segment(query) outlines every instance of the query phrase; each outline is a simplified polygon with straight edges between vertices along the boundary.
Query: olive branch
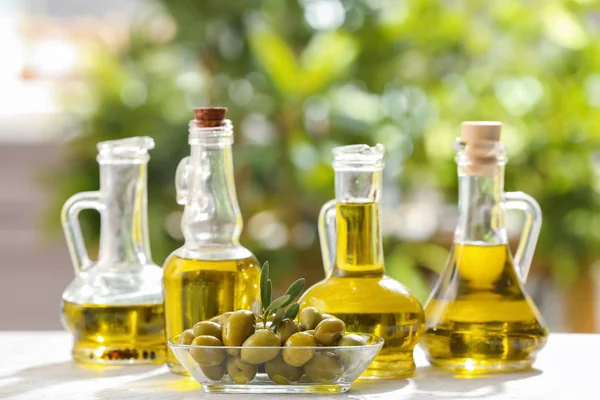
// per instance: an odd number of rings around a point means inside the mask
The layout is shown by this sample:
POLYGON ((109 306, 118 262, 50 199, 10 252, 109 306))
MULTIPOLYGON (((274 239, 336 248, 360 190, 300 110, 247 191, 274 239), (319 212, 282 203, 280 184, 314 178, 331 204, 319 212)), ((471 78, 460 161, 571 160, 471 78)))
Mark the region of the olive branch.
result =
POLYGON ((305 284, 305 279, 301 278, 292 283, 283 296, 277 298, 272 301, 272 282, 269 277, 269 263, 265 262, 262 268, 260 280, 260 299, 253 302, 251 306, 251 310, 255 315, 258 321, 263 323, 264 328, 276 332, 280 324, 287 319, 295 319, 299 310, 299 303, 292 302, 303 292, 305 284), (268 317, 274 315, 269 327, 267 327, 268 317))

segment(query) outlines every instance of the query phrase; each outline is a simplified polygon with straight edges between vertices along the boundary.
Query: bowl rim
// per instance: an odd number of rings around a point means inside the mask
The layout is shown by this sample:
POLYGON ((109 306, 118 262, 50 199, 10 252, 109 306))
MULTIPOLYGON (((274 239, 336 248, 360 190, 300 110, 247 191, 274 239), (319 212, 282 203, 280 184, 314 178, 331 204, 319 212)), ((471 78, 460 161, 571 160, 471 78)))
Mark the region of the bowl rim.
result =
MULTIPOLYGON (((364 349, 372 349, 381 348, 384 343, 384 339, 381 337, 373 334, 350 332, 347 334, 356 334, 374 341, 373 343, 359 346, 294 346, 294 349, 322 349, 326 351, 337 350, 349 350, 353 349, 357 351, 364 349)), ((250 348, 255 349, 284 349, 290 347, 284 346, 210 346, 186 345, 173 342, 181 335, 177 335, 168 339, 167 342, 170 348, 175 349, 184 349, 188 350, 195 349, 203 349, 208 348, 213 349, 216 347, 224 349, 246 349, 250 348)))

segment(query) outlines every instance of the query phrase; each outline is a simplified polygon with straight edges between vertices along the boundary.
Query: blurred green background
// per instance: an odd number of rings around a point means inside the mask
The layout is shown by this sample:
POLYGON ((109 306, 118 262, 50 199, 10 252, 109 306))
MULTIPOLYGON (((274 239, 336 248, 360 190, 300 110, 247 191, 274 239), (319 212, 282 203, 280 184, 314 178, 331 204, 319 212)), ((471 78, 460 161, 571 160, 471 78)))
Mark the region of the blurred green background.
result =
MULTIPOLYGON (((509 147, 505 190, 523 190, 537 199, 543 208, 544 222, 528 288, 550 320, 556 302, 568 304, 562 313, 583 313, 563 318, 560 326, 569 330, 587 330, 589 326, 568 320, 590 318, 594 308, 579 297, 597 259, 600 240, 600 205, 593 157, 600 139, 600 4, 594 1, 496 1, 492 2, 421 0, 289 0, 199 1, 161 0, 136 15, 122 46, 114 48, 99 40, 86 43, 88 61, 80 84, 64 87, 62 102, 72 117, 78 134, 69 142, 62 167, 47 173, 47 186, 54 196, 48 219, 58 228, 57 216, 64 201, 74 193, 98 188, 96 141, 149 134, 156 142, 149 166, 149 208, 153 259, 159 264, 182 243, 179 224, 182 208, 175 203, 174 176, 177 163, 189 153, 187 124, 194 106, 227 106, 235 128, 234 162, 238 197, 246 225, 241 242, 255 252, 261 261, 269 260, 276 283, 282 286, 303 275, 312 283, 322 278, 322 264, 315 223, 321 206, 334 195, 330 150, 335 146, 358 143, 383 143, 387 149, 383 196, 386 267, 389 273, 406 284, 424 301, 445 261, 456 217, 457 178, 452 147, 463 120, 498 120, 504 123, 502 141, 509 147), (547 290, 566 291, 566 298, 553 299, 547 290)), ((92 213, 82 215, 87 237, 98 237, 98 217, 92 213)), ((519 218, 509 219, 513 240, 519 239, 519 218)))

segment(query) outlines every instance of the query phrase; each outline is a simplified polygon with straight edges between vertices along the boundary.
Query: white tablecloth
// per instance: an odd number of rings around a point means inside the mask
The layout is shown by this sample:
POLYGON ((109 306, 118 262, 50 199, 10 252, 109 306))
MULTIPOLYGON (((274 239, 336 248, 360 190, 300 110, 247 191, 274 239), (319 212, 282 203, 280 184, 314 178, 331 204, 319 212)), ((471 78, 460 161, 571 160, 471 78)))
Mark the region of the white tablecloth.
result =
POLYGON ((65 332, 0 332, 0 399, 86 400, 147 399, 171 400, 219 398, 258 399, 307 399, 324 398, 347 399, 470 399, 577 400, 600 400, 600 335, 552 334, 546 347, 539 356, 533 370, 521 373, 497 374, 470 379, 458 378, 449 373, 429 367, 419 349, 415 352, 418 368, 413 378, 401 380, 379 381, 358 381, 348 393, 333 395, 296 394, 284 395, 211 394, 202 392, 198 383, 191 379, 169 373, 165 366, 112 367, 99 367, 79 365, 70 360, 71 337, 65 332))

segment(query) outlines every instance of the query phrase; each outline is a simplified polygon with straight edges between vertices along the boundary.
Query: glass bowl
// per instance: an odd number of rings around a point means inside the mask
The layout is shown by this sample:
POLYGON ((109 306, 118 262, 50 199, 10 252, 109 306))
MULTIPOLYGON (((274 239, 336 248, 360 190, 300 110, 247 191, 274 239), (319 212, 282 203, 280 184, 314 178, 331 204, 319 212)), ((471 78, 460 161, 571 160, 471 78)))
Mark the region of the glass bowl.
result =
POLYGON ((282 350, 287 347, 251 347, 258 352, 278 352, 277 356, 272 361, 256 364, 256 374, 251 381, 236 383, 228 376, 226 365, 233 371, 237 370, 243 376, 251 376, 255 368, 246 364, 239 365, 240 358, 229 354, 237 353, 246 348, 230 346, 215 347, 176 344, 179 336, 169 339, 168 343, 175 356, 188 373, 198 381, 205 392, 271 393, 336 393, 348 391, 351 385, 365 370, 379 352, 384 342, 382 338, 369 334, 358 334, 368 343, 363 346, 335 346, 293 347, 294 350, 300 349, 305 354, 313 354, 312 358, 303 367, 291 368, 283 361, 282 350), (214 364, 215 359, 222 359, 224 355, 224 360, 221 364, 211 367, 206 364, 214 364), (199 358, 203 361, 203 367, 195 360, 199 358), (288 383, 285 379, 292 376, 292 382, 288 383), (269 377, 267 371, 271 373, 276 382, 269 377), (277 371, 282 371, 286 371, 279 375, 277 371))

